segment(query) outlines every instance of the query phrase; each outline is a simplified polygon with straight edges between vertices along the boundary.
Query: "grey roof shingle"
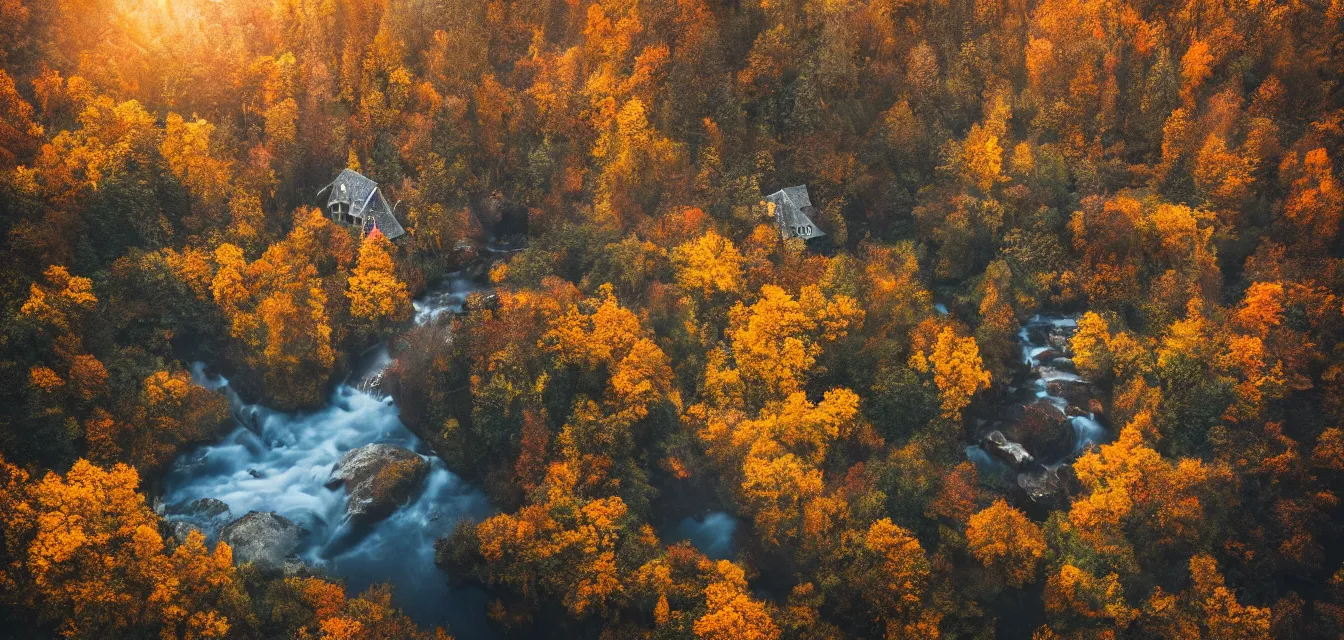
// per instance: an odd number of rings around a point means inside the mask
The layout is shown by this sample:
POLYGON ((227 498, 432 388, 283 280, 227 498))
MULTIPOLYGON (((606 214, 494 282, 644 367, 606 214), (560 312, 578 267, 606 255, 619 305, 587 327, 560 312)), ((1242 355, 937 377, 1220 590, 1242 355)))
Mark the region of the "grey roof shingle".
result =
POLYGON ((387 238, 394 239, 407 233, 396 219, 376 183, 370 179, 357 172, 347 168, 343 170, 327 188, 329 192, 327 206, 329 211, 334 204, 341 204, 347 207, 350 215, 363 220, 366 233, 376 227, 387 238))
POLYGON ((775 205, 775 219, 782 238, 797 237, 808 240, 826 235, 807 214, 805 210, 814 211, 805 184, 781 189, 765 198, 775 205))

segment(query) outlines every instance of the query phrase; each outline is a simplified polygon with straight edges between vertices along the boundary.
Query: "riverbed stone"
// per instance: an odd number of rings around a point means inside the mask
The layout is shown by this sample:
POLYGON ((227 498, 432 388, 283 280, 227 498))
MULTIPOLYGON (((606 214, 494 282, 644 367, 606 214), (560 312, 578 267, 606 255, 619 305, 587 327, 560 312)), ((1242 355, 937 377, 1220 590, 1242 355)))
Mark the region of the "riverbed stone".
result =
POLYGON ((200 527, 188 521, 180 520, 165 520, 164 524, 170 536, 179 544, 184 543, 192 532, 200 532, 204 533, 200 527))
POLYGON ((1057 468, 1039 466, 1017 474, 1016 481, 1019 488, 1034 502, 1046 502, 1053 501, 1061 497, 1065 488, 1065 483, 1057 468))
POLYGON ((1090 405, 1089 401, 1098 396, 1093 385, 1085 381, 1060 379, 1048 381, 1046 388, 1049 395, 1062 398, 1070 405, 1082 408, 1090 405))
POLYGON ((1031 324, 1026 326, 1025 330, 1028 342, 1033 345, 1042 346, 1047 344, 1052 329, 1052 325, 1046 324, 1031 324))
POLYGON ((1034 355, 1033 358, 1035 364, 1047 364, 1057 358, 1061 357, 1058 353, 1048 348, 1034 355))
POLYGON ((1058 357, 1049 361, 1050 366, 1059 371, 1077 374, 1077 371, 1075 363, 1072 358, 1058 357))
POLYGON ((173 504, 161 509, 161 515, 165 516, 164 523, 167 533, 179 543, 184 542, 192 531, 200 531, 209 539, 213 539, 216 533, 232 519, 229 506, 218 499, 208 497, 192 501, 173 504))
POLYGON ((288 519, 273 512, 251 511, 225 526, 220 535, 220 540, 230 545, 233 551, 233 560, 236 565, 251 563, 266 574, 283 571, 287 558, 297 548, 304 533, 301 527, 288 519))
POLYGON ((1069 337, 1061 332, 1057 331, 1053 331, 1049 336, 1047 340, 1048 346, 1062 357, 1072 357, 1072 351, 1069 337))
POLYGON ((1020 443, 1010 441, 1001 431, 992 431, 983 438, 981 445, 990 455, 1000 460, 1015 470, 1029 466, 1034 462, 1034 458, 1020 443))
POLYGON ((186 503, 177 504, 168 507, 167 514, 200 518, 212 518, 229 514, 231 510, 226 503, 214 498, 206 497, 186 503))
POLYGON ((429 470, 429 464, 424 458, 409 449, 387 444, 373 444, 348 451, 337 463, 327 484, 330 489, 344 485, 348 490, 347 515, 355 522, 370 523, 385 518, 410 500, 419 490, 429 470))
POLYGON ((1005 436, 1010 440, 1019 444, 1036 459, 1048 462, 1062 459, 1070 453, 1074 447, 1076 435, 1064 412, 1050 402, 1036 402, 1026 406, 1018 417, 1005 431, 1005 436))

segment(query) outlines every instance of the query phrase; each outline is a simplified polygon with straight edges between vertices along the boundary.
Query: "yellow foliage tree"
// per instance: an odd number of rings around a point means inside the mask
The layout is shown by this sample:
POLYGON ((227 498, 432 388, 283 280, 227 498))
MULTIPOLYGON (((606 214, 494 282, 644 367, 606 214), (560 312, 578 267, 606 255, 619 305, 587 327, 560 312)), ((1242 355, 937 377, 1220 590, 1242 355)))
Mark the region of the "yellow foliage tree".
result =
POLYGON ((1034 580, 1038 563, 1045 553, 1046 545, 1041 529, 1019 510, 1009 505, 1002 499, 998 499, 989 507, 971 516, 966 529, 967 541, 970 553, 985 566, 1001 574, 1009 586, 1020 587, 1034 580))
POLYGON ((391 252, 391 242, 375 228, 364 240, 359 249, 358 260, 352 274, 349 278, 346 295, 350 303, 350 313, 353 318, 367 322, 376 330, 384 327, 389 323, 404 322, 411 313, 410 296, 406 285, 397 278, 391 252))
POLYGON ((1089 311, 1078 319, 1077 329, 1069 342, 1074 354, 1073 359, 1079 373, 1092 380, 1100 380, 1111 373, 1111 356, 1108 346, 1110 331, 1107 322, 1097 313, 1089 311))
POLYGON ((610 285, 603 285, 598 299, 588 299, 573 307, 564 315, 554 319, 541 341, 542 347, 555 354, 560 364, 577 366, 591 370, 604 366, 610 375, 604 403, 610 417, 620 424, 629 425, 645 417, 652 405, 667 399, 680 410, 680 396, 674 385, 670 363, 662 349, 655 344, 634 313, 619 304, 610 285))
POLYGON ((505 584, 530 597, 540 595, 536 589, 561 599, 574 616, 606 611, 610 601, 624 590, 616 563, 616 547, 627 513, 626 504, 618 497, 587 499, 576 493, 579 476, 567 463, 552 463, 542 486, 535 493, 538 500, 513 514, 500 514, 481 522, 476 528, 479 550, 485 561, 485 579, 492 584, 505 584))
POLYGON ((1128 605, 1124 597, 1123 588, 1116 574, 1112 573, 1100 578, 1079 567, 1066 563, 1056 572, 1051 574, 1046 583, 1044 598, 1047 615, 1053 618, 1073 618, 1077 620, 1074 626, 1098 626, 1103 629, 1127 628, 1138 615, 1138 611, 1128 605))
POLYGON ((71 275, 65 266, 51 265, 44 273, 46 285, 31 284, 29 297, 20 308, 21 314, 61 333, 79 329, 78 320, 97 307, 98 301, 90 279, 71 275))
POLYGON ((158 520, 137 491, 140 476, 131 468, 120 463, 106 470, 81 459, 63 477, 51 473, 39 482, 27 483, 27 475, 0 460, 0 477, 7 478, 0 491, 6 546, 18 553, 13 564, 4 571, 13 595, 37 611, 43 621, 56 621, 63 637, 123 637, 156 632, 162 637, 223 638, 230 632, 233 622, 246 616, 247 598, 236 579, 229 545, 220 543, 211 552, 198 531, 174 547, 167 545, 158 532, 158 520))
POLYGON ((745 381, 757 388, 767 398, 782 398, 800 389, 806 373, 812 368, 821 352, 823 342, 832 342, 844 337, 850 329, 859 327, 865 315, 854 299, 841 295, 828 298, 814 285, 804 286, 797 299, 776 285, 763 285, 759 299, 749 307, 739 303, 730 313, 730 326, 727 333, 731 341, 733 357, 745 381))
POLYGON ((935 383, 940 392, 942 412, 945 418, 954 421, 960 420, 962 410, 969 405, 972 397, 978 391, 989 388, 992 376, 983 366, 978 345, 974 338, 957 336, 952 327, 944 327, 938 334, 936 340, 928 354, 918 350, 912 355, 910 361, 911 367, 924 373, 932 370, 935 383))
POLYGON ((994 185, 1004 179, 1002 172, 1003 150, 998 135, 990 127, 974 124, 962 145, 961 152, 962 156, 961 160, 965 167, 971 182, 984 192, 988 192, 994 185))
POLYGON ((1188 597, 1202 610, 1204 624, 1211 640, 1249 640, 1259 638, 1270 639, 1271 613, 1269 609, 1240 604, 1231 590, 1225 586, 1223 577, 1218 569, 1216 559, 1206 554, 1200 554, 1192 558, 1189 565, 1193 583, 1188 597))
POLYGON ((891 640, 935 639, 940 637, 939 624, 941 614, 923 605, 930 575, 930 563, 920 543, 909 530, 894 524, 888 517, 872 523, 860 539, 865 560, 861 565, 862 596, 870 603, 878 619, 885 625, 885 637, 891 640))
POLYGON ((677 284, 684 290, 698 292, 706 298, 718 293, 735 294, 740 293, 743 287, 743 256, 731 241, 710 230, 698 238, 677 247, 671 255, 676 271, 677 284))
POLYGON ((232 161, 212 155, 211 142, 215 129, 213 125, 202 119, 187 121, 175 113, 170 113, 166 119, 163 139, 160 145, 160 151, 172 172, 191 194, 207 206, 214 206, 223 203, 232 180, 232 161))
POLYGON ((262 374, 268 394, 281 407, 290 408, 318 402, 337 355, 333 344, 338 341, 340 324, 332 322, 331 313, 343 313, 344 305, 329 300, 329 292, 339 296, 339 283, 349 284, 345 272, 354 257, 350 235, 312 207, 295 211, 294 226, 285 240, 270 245, 259 259, 248 263, 241 248, 225 243, 215 249, 216 270, 210 288, 217 306, 229 322, 240 360, 262 374))
POLYGON ((747 585, 743 570, 725 559, 717 564, 718 580, 709 584, 705 590, 706 613, 695 621, 693 629, 696 637, 708 640, 777 640, 782 632, 775 623, 765 603, 751 597, 747 590, 747 585))

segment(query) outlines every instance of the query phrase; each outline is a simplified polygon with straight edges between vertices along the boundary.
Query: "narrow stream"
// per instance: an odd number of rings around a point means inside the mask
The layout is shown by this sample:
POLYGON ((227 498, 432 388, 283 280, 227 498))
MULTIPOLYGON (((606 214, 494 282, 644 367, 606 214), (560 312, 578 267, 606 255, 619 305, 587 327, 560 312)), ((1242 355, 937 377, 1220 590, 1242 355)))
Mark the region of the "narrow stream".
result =
POLYGON ((1018 334, 1022 364, 1028 373, 1010 387, 1011 401, 1003 410, 1000 419, 980 428, 975 442, 967 446, 965 453, 983 475, 1020 486, 1033 500, 1046 498, 1045 489, 1059 488, 1057 471, 1089 449, 1108 440, 1110 433, 1096 413, 1100 408, 1091 384, 1078 374, 1074 365, 1069 340, 1078 327, 1076 317, 1036 315, 1022 325, 1018 334), (1060 433, 1065 423, 1072 433, 1060 433))

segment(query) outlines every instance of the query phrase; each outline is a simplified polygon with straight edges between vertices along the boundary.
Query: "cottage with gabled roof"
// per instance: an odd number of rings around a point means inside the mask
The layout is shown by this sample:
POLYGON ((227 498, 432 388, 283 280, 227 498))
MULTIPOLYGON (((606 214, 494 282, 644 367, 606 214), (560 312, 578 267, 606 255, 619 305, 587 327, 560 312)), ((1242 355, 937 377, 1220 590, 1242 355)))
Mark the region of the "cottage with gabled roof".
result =
POLYGON ((327 209, 333 221, 359 228, 362 234, 366 234, 377 228, 387 239, 395 239, 407 233, 396 219, 376 182, 351 169, 347 168, 342 171, 334 181, 318 192, 318 196, 329 190, 327 209))
POLYGON ((783 240, 796 237, 808 241, 827 235, 816 225, 810 216, 816 214, 816 210, 811 204, 806 185, 799 185, 782 189, 766 197, 766 200, 773 204, 775 221, 783 240))

